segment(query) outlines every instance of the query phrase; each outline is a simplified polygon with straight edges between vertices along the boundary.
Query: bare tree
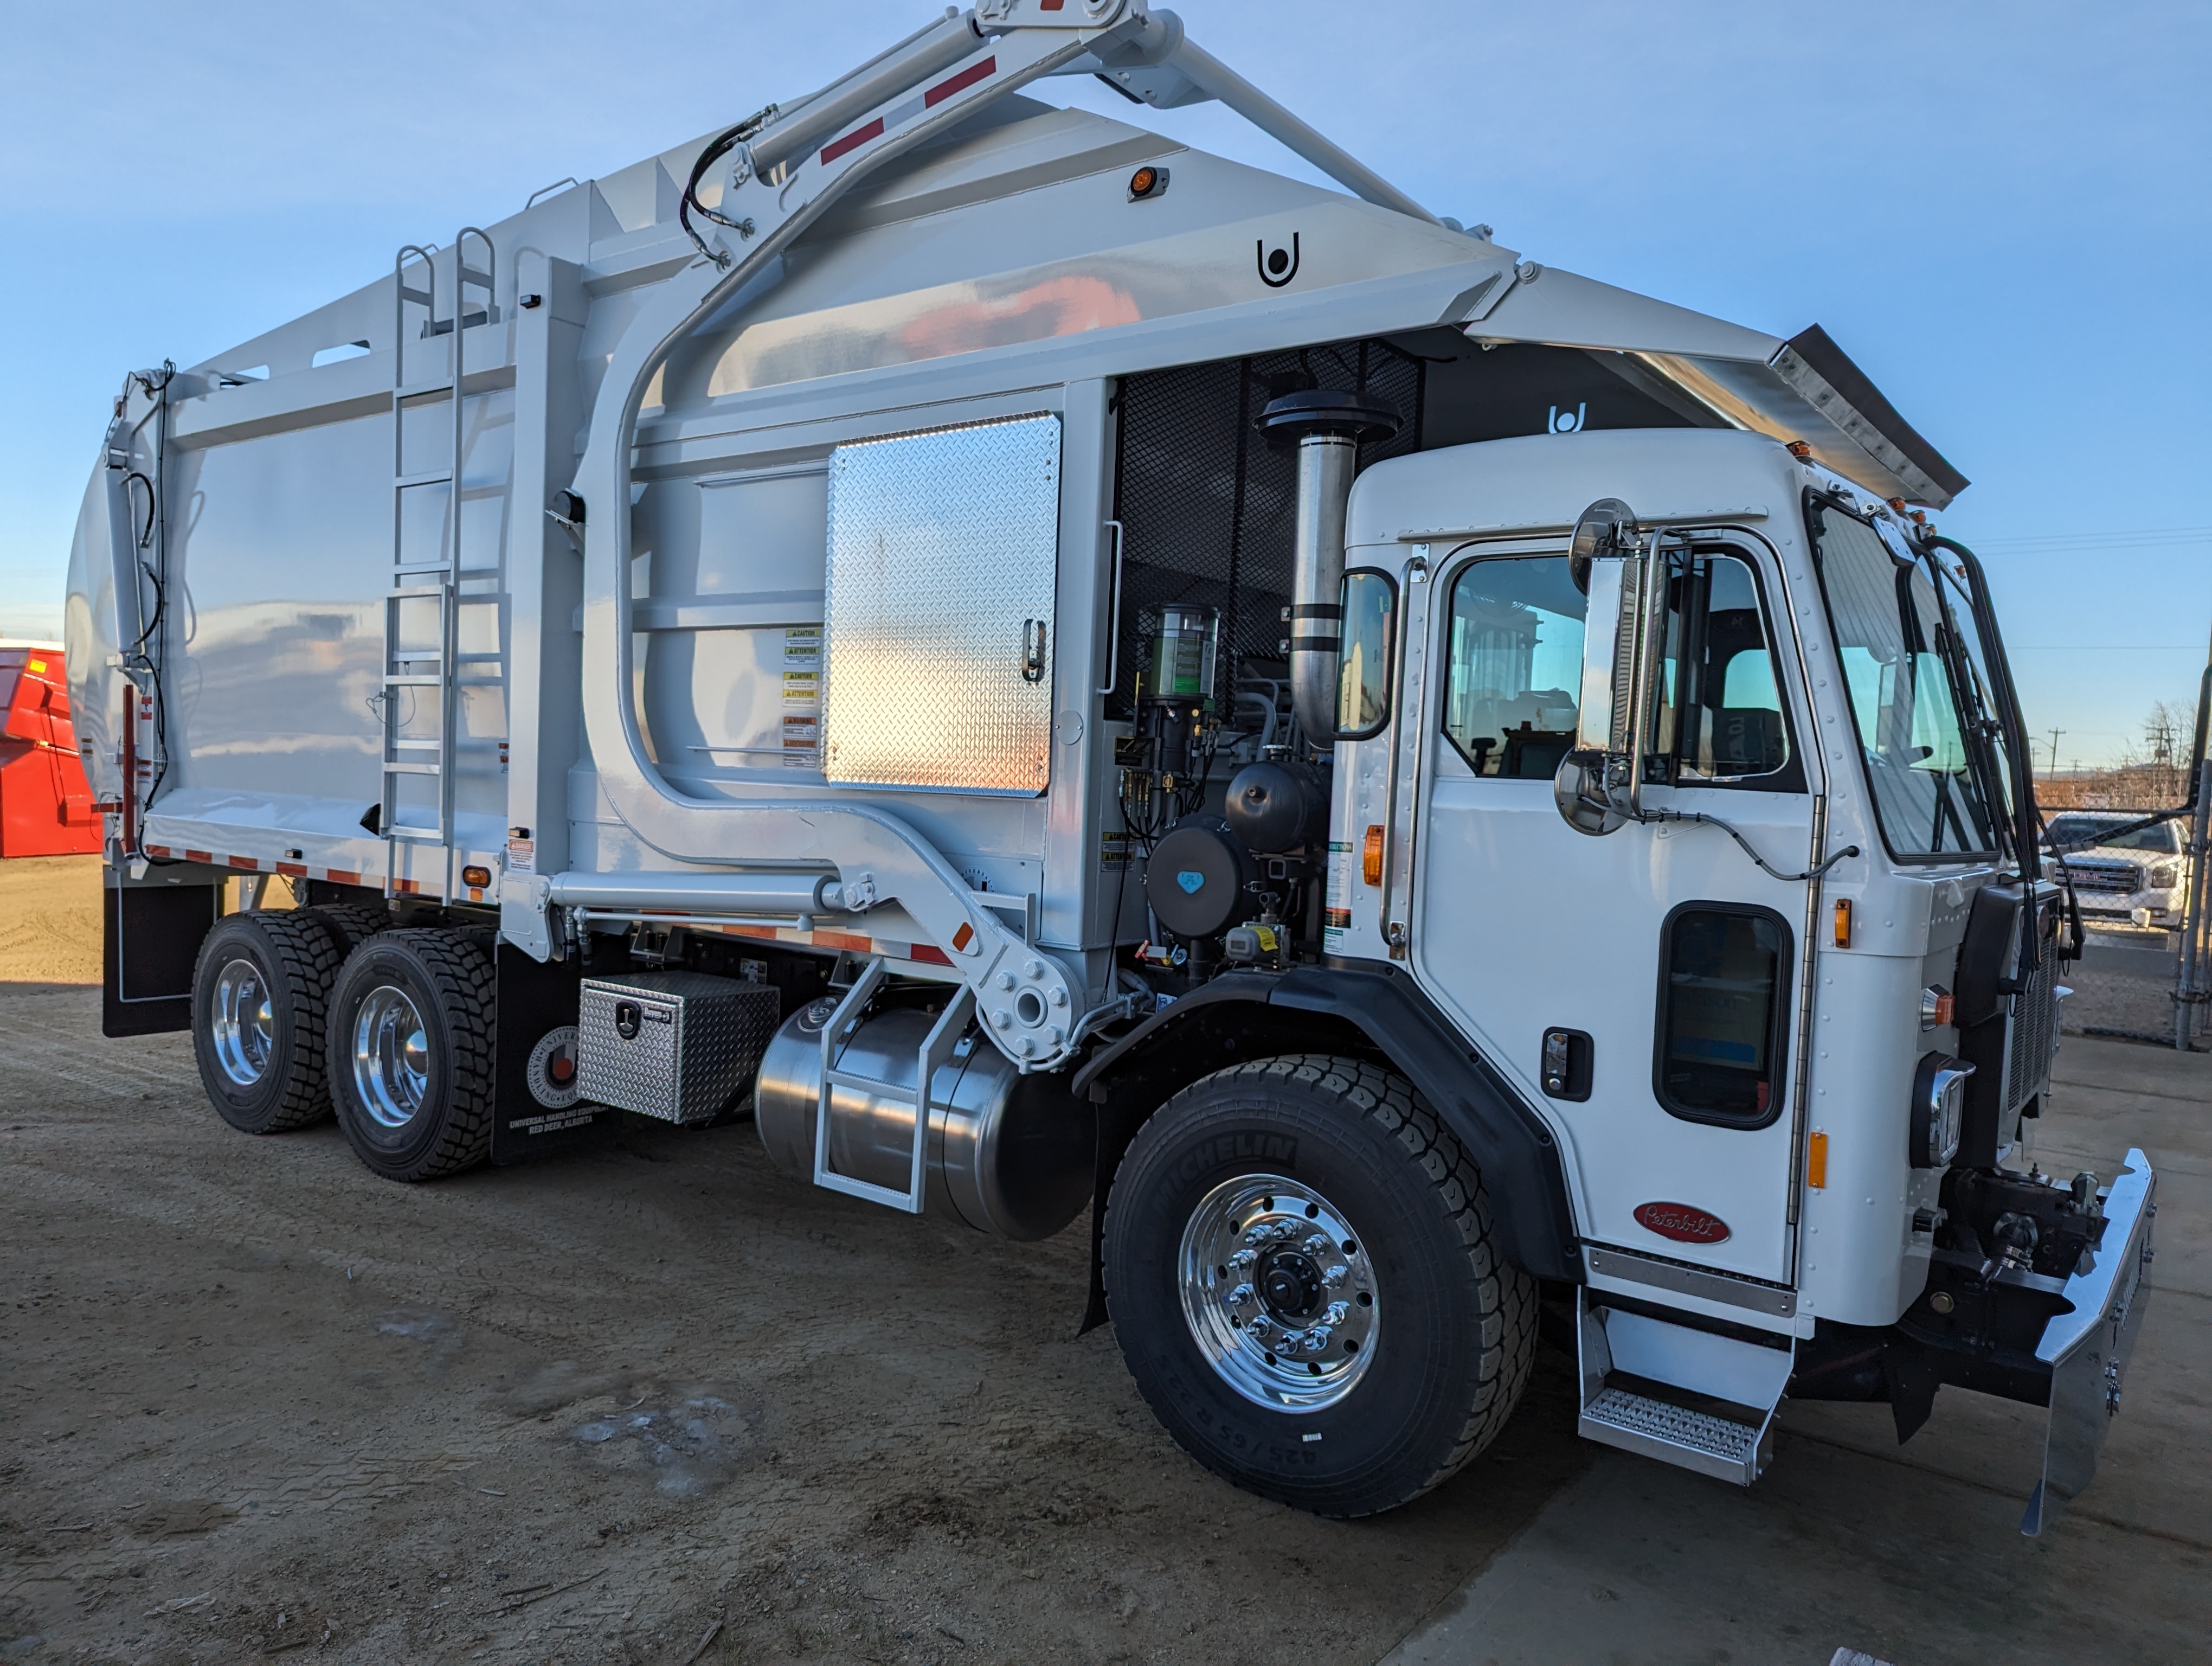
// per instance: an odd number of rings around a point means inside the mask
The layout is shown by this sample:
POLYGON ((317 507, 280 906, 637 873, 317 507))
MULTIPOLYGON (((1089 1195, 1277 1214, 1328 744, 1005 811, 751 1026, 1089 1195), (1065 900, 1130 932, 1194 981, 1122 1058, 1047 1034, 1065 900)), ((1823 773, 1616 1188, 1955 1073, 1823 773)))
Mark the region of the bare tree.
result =
POLYGON ((2114 807, 2150 809, 2177 804, 2185 796, 2196 715, 2193 702, 2161 700, 2155 702, 2143 721, 2140 743, 2125 745, 2104 788, 2114 807))

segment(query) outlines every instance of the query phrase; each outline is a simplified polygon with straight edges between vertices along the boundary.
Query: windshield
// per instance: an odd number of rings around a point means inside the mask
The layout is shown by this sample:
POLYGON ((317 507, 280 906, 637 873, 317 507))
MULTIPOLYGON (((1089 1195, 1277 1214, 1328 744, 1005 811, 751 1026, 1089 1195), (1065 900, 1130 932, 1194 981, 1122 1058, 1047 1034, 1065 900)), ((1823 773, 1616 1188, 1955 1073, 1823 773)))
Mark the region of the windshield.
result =
POLYGON ((2179 854, 2182 848, 2179 830, 2171 822, 2106 837, 2106 830, 2126 826, 2130 818, 2098 818, 2077 815, 2061 815, 2053 818, 2045 833, 2045 843, 2060 850, 2084 849, 2096 847, 2167 854, 2179 854))
POLYGON ((1990 745, 1980 755, 1984 766, 1995 773, 1996 793, 1996 812, 2001 821, 2020 800, 2024 770, 2016 767, 1997 716, 2001 710, 1990 667, 1990 651, 1982 640, 1969 577, 1964 568, 1940 550, 1916 550, 1906 540, 1902 532, 1887 522, 1877 526, 1894 556, 1907 562, 1923 560, 1935 573, 1945 617, 1960 648, 1968 724, 1977 720, 1990 745))
POLYGON ((1894 554, 1870 524, 1816 498, 1808 514, 1856 733, 1882 831, 1893 855, 1908 859, 1994 854, 1998 847, 1986 789, 1974 769, 1948 661, 1966 655, 1966 643, 1954 636, 1925 565, 1894 554))

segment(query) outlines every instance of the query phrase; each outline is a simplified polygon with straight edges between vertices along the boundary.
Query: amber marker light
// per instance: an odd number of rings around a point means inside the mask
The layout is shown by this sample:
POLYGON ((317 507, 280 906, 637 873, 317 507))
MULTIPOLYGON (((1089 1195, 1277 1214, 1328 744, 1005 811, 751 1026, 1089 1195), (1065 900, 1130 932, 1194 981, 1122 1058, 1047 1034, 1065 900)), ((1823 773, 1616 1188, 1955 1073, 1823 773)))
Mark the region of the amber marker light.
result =
POLYGON ((489 887, 491 883, 491 875, 489 868, 483 866, 466 866, 462 870, 462 879, 465 885, 471 887, 482 888, 489 887))
POLYGON ((1852 940, 1853 904, 1849 898, 1837 900, 1833 906, 1833 945, 1838 948, 1850 948, 1852 940))
POLYGON ((1365 830, 1363 850, 1363 875, 1365 885, 1379 887, 1382 881, 1382 866, 1384 829, 1381 824, 1370 824, 1365 830))
POLYGON ((1808 1135, 1807 1158, 1807 1183, 1811 1189, 1824 1189, 1826 1186, 1826 1171, 1827 1160, 1828 1136, 1823 1131, 1814 1131, 1808 1135))

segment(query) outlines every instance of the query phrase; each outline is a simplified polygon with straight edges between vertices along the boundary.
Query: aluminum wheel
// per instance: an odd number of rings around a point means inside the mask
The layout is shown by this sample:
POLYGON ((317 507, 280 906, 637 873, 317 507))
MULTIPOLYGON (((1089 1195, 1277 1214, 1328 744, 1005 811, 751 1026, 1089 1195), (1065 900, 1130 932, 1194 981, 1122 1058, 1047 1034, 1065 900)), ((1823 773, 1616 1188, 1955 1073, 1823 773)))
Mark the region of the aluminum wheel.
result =
POLYGON ((406 991, 385 983, 372 990, 362 1003, 354 1025, 352 1077, 362 1104, 378 1123, 392 1129, 404 1127, 418 1114, 428 1093, 429 1045, 423 1020, 406 991))
POLYGON ((225 963, 217 976, 210 1034, 218 1063, 228 1079, 243 1087, 258 1083, 268 1069, 275 1043, 275 1028, 269 982, 259 965, 241 957, 225 963))
POLYGON ((1370 1259, 1349 1222, 1318 1192, 1282 1176, 1249 1175, 1223 1182, 1201 1200, 1184 1228, 1178 1262, 1181 1305, 1191 1334, 1216 1373, 1242 1397, 1271 1409, 1294 1413, 1319 1411, 1340 1404, 1361 1380, 1373 1355, 1381 1314, 1370 1259))

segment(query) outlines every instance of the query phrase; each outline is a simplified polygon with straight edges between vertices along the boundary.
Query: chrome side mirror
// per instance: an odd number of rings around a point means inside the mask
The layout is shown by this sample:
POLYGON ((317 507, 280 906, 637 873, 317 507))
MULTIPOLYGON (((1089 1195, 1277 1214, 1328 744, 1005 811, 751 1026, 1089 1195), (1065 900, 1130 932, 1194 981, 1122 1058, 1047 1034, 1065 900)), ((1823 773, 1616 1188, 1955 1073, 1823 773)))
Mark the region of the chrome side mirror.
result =
POLYGON ((1607 498, 1592 504, 1578 520, 1570 547, 1570 574, 1588 599, 1576 742, 1554 775, 1555 801, 1571 828, 1599 836, 1640 818, 1639 788, 1644 750, 1663 644, 1667 569, 1659 562, 1656 537, 1639 542, 1633 513, 1620 500, 1607 498))

